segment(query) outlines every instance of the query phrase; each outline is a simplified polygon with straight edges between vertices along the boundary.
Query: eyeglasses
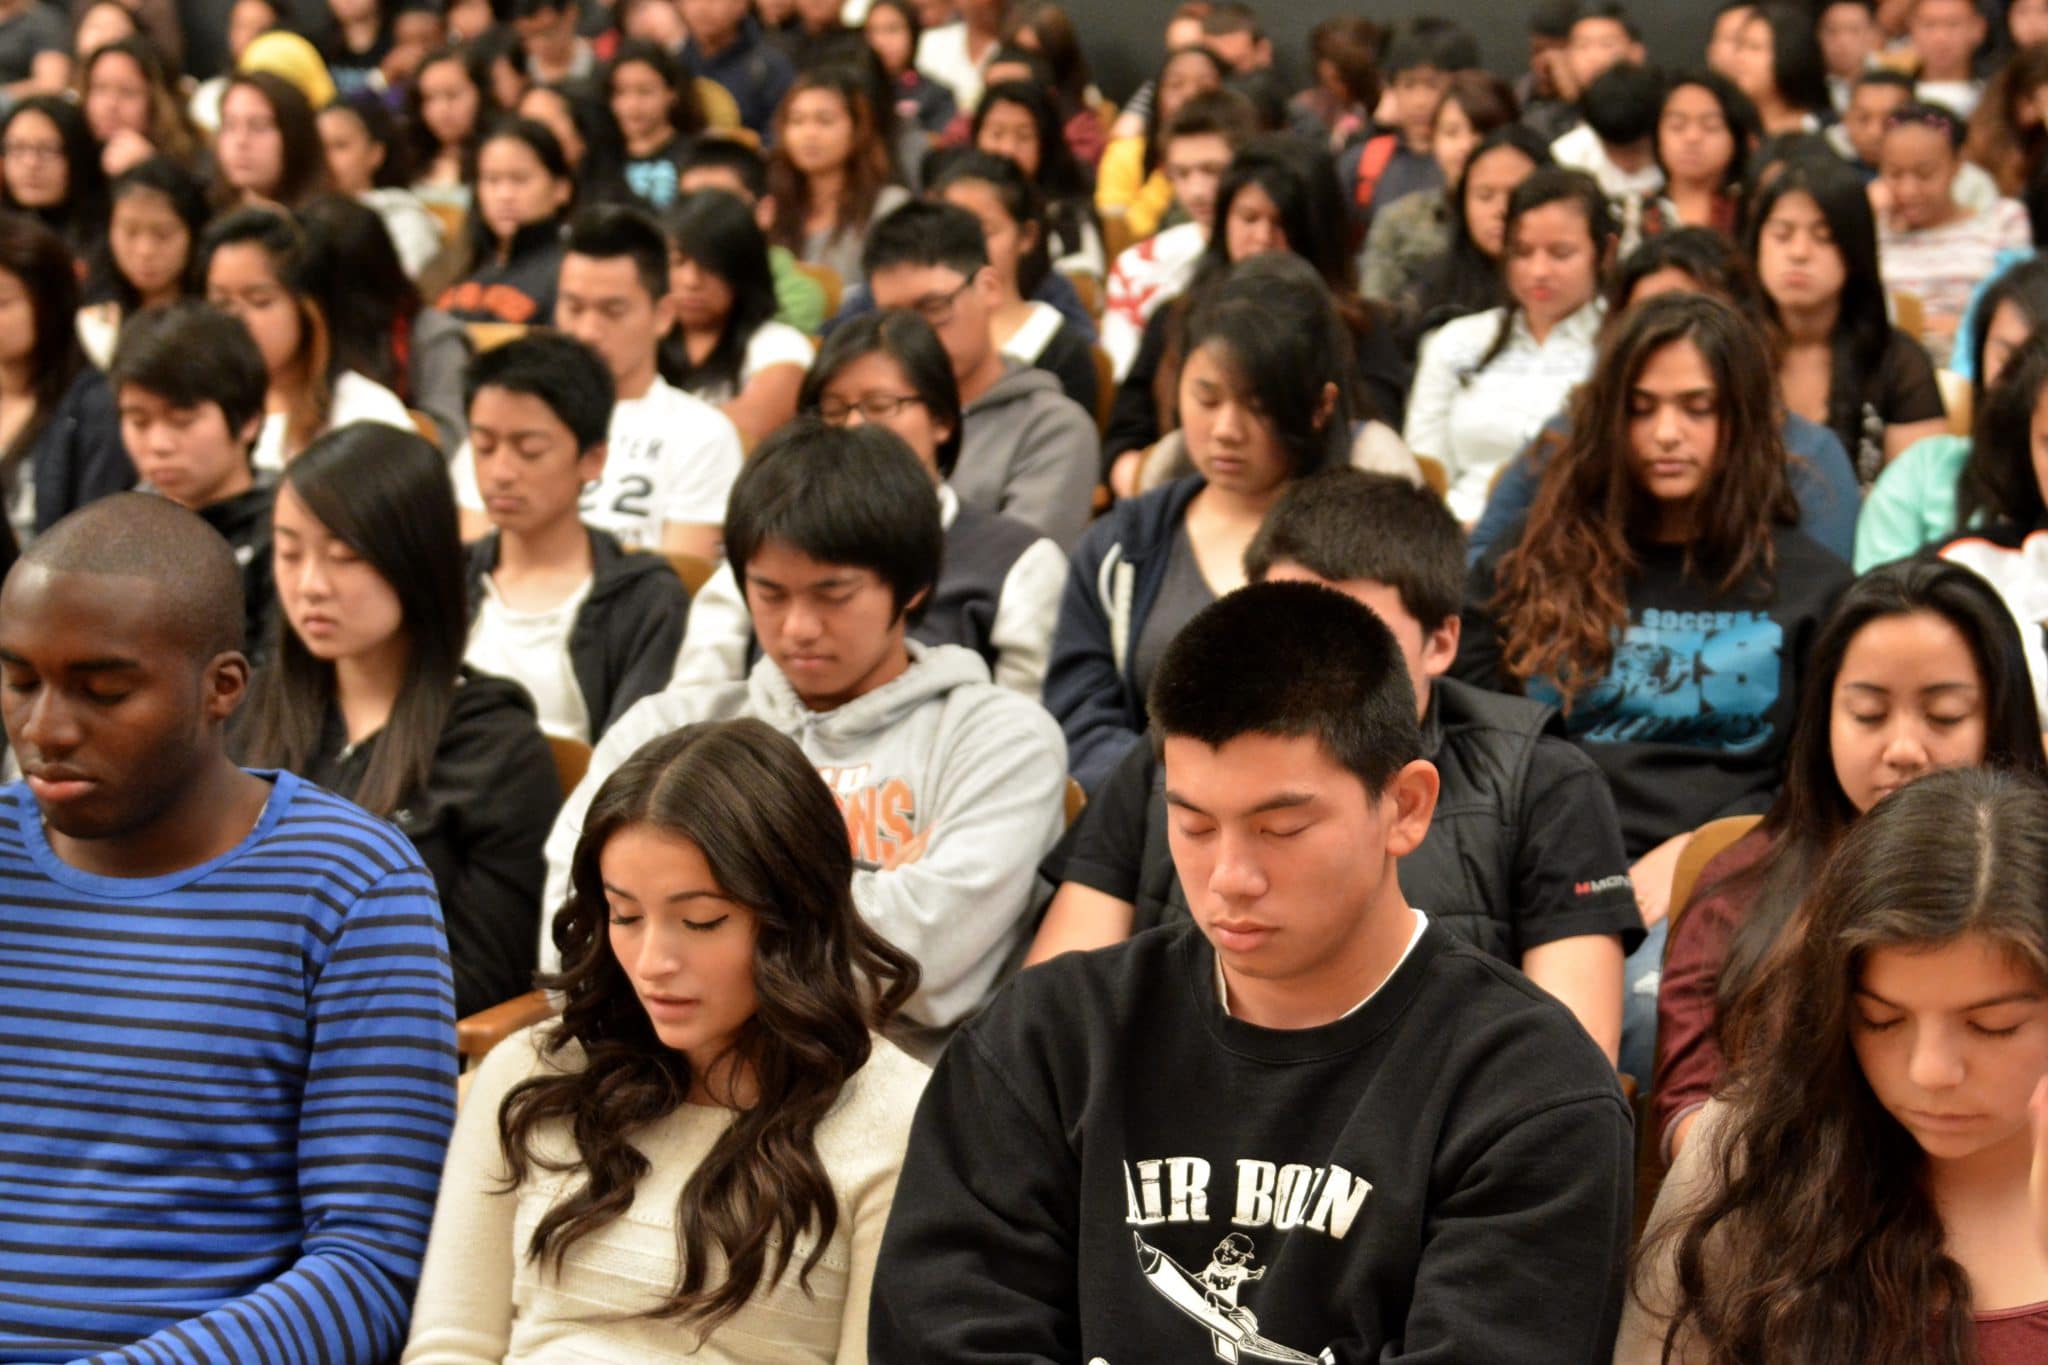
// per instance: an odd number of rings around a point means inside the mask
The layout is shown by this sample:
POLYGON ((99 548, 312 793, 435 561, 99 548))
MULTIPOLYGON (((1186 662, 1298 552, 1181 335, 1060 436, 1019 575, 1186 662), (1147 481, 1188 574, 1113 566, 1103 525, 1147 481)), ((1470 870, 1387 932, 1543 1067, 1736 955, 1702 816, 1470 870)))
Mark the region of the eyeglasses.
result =
POLYGON ((61 143, 16 141, 10 140, 0 144, 0 156, 14 157, 26 160, 55 160, 64 157, 65 149, 61 143))
POLYGON ((914 394, 868 394, 853 402, 830 398, 821 399, 817 405, 817 415, 825 422, 832 425, 843 425, 857 409, 868 422, 883 422, 895 417, 906 405, 923 403, 923 398, 914 394))
POLYGON ((970 276, 955 289, 942 295, 929 295, 919 299, 911 306, 930 325, 935 328, 945 326, 952 318, 958 300, 974 282, 974 277, 970 276))

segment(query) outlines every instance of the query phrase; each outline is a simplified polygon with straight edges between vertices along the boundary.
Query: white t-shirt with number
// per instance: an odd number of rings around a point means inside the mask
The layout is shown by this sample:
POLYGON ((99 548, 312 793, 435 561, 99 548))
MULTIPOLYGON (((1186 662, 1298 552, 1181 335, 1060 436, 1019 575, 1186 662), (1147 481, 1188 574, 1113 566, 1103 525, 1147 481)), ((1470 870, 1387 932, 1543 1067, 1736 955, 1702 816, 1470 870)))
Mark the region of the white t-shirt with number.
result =
MULTIPOLYGON (((608 451, 602 476, 584 489, 579 506, 584 524, 616 535, 630 549, 659 549, 665 524, 723 525, 728 496, 743 462, 743 448, 736 427, 714 407, 656 378, 645 396, 616 403, 608 428, 608 451)), ((484 510, 470 448, 466 443, 455 459, 453 471, 459 504, 472 510, 484 510)))

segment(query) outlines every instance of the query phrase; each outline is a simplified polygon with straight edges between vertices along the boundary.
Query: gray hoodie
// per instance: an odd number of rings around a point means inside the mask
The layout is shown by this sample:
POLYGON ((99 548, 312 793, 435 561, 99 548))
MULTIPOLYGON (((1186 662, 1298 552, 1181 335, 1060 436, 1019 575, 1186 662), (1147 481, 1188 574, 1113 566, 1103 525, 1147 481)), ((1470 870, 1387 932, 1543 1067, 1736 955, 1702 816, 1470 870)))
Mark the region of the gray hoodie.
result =
MULTIPOLYGON (((693 722, 751 716, 795 739, 832 789, 846 816, 856 864, 853 898, 871 925, 920 964, 923 983, 904 1011, 916 1042, 935 1042, 982 1003, 1022 933, 1037 863, 1062 831, 1065 778, 1065 740, 1048 714, 1031 700, 992 683, 982 657, 962 646, 927 647, 909 640, 910 666, 900 677, 830 712, 813 712, 800 701, 771 658, 761 658, 744 682, 673 686, 638 703, 607 731, 547 838, 546 907, 559 906, 568 895, 570 862, 590 803, 605 779, 646 742, 693 722)), ((558 954, 544 929, 541 967, 553 970, 558 954)))
POLYGON ((1008 515, 1033 527, 1070 552, 1090 519, 1093 494, 1100 472, 1100 437, 1093 417, 1063 392, 1055 376, 1005 357, 1005 371, 993 387, 965 407, 961 453, 949 482, 965 508, 1008 515))

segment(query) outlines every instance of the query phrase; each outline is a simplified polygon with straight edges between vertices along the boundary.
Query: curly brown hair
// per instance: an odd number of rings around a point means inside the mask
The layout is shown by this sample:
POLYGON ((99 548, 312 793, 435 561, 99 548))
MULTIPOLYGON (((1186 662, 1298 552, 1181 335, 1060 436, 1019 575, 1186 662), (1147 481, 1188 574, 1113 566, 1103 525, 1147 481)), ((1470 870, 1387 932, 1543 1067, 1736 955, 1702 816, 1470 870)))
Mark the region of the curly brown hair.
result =
POLYGON ((646 744, 602 784, 592 803, 571 866, 572 895, 553 923, 563 969, 540 984, 567 997, 561 1018, 540 1044, 551 1057, 580 1045, 583 1064, 530 1077, 509 1092, 499 1113, 500 1139, 514 1187, 533 1170, 580 1172, 585 1181, 540 1219, 526 1254, 559 1270, 568 1248, 626 1213, 649 1166, 632 1135, 675 1111, 691 1090, 692 1068, 684 1054, 662 1043, 609 943, 600 857, 609 840, 629 827, 652 826, 696 844, 722 891, 754 914, 757 1009, 725 1054, 751 1074, 758 1098, 737 1114, 684 1184, 676 1214, 679 1283, 651 1316, 683 1319, 706 1336, 787 1271, 798 1236, 815 1227, 817 1240, 798 1273, 804 1288, 838 1225, 838 1204, 815 1145, 816 1130, 871 1052, 871 1038, 917 989, 918 965, 865 924, 851 898, 853 862, 842 813, 830 791, 794 742, 756 719, 689 725, 646 744), (540 1130, 551 1123, 565 1126, 578 1155, 567 1162, 547 1155, 540 1130), (726 1274, 713 1284, 707 1270, 721 1260, 726 1274))
POLYGON ((1686 341, 1696 346, 1714 377, 1719 428, 1715 463, 1698 495, 1684 571, 1729 594, 1761 572, 1765 587, 1774 568, 1771 527, 1797 524, 1798 508, 1790 488, 1776 381, 1769 346, 1755 325, 1727 302, 1701 294, 1670 294, 1649 299, 1625 315, 1604 339, 1593 373, 1572 398, 1570 431, 1554 441, 1523 536, 1499 561, 1492 603, 1503 643, 1502 669, 1519 680, 1550 679, 1568 711, 1575 697, 1607 675, 1616 637, 1627 621, 1627 584, 1656 525, 1658 509, 1631 472, 1631 394, 1650 358, 1667 346, 1686 341))

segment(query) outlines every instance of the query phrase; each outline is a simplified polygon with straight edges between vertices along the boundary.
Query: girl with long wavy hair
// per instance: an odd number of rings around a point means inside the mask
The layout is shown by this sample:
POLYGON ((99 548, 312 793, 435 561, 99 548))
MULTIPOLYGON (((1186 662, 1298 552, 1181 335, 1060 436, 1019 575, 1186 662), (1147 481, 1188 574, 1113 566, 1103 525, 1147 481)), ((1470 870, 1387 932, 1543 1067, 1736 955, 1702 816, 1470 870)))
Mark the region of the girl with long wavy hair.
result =
POLYGON ((1962 567, 1916 558, 1882 566, 1853 582, 1814 644, 1788 756, 1785 784, 1761 825, 1703 867, 1693 898, 1674 921, 1659 983, 1654 1128, 1667 1154, 1680 1150, 1698 1111, 1722 1079, 1725 1066, 1715 1029, 1722 1010, 1755 977, 1829 853, 1848 829, 1890 791, 1940 768, 1976 764, 2028 771, 2048 780, 2048 766, 2018 630, 1990 584, 1962 567))
POLYGON ((1677 293, 1639 303, 1609 334, 1571 409, 1570 430, 1551 455, 1525 525, 1499 541, 1475 567, 1455 676, 1483 685, 1519 691, 1560 705, 1568 732, 1607 773, 1617 802, 1640 902, 1657 940, 1677 849, 1694 827, 1718 816, 1764 810, 1777 789, 1809 647, 1850 572, 1845 564, 1800 532, 1767 345, 1753 324, 1728 302, 1707 295, 1677 293))
POLYGON ((794 252, 803 262, 831 267, 848 286, 861 279, 860 258, 869 225, 908 199, 908 191, 891 183, 890 153, 866 81, 856 69, 831 66, 798 74, 777 112, 768 181, 774 204, 770 241, 794 252))
POLYGON ((2040 1245, 2028 1193, 2035 1141, 2029 1107, 2048 1065, 2048 788, 2036 776, 1958 767, 1928 776, 1883 799, 1845 835, 1731 1019, 1734 1070, 1725 1098, 1708 1105, 1653 1211, 1615 1354, 1617 1363, 1797 1361, 1804 1365, 2011 1365, 2040 1360, 2048 1340, 2048 1249, 2040 1245))
POLYGON ((486 1059, 460 1117, 442 1186, 405 1360, 675 1357, 728 1362, 865 1361, 869 1285, 925 1069, 876 1034, 917 987, 917 965, 864 923, 852 900, 853 860, 838 802, 796 744, 756 719, 686 725, 643 746, 598 789, 572 859, 570 898, 553 925, 563 970, 543 983, 565 997, 561 1020, 511 1037, 486 1059))

